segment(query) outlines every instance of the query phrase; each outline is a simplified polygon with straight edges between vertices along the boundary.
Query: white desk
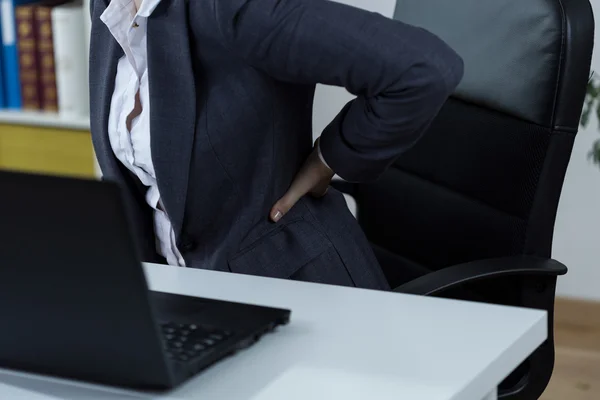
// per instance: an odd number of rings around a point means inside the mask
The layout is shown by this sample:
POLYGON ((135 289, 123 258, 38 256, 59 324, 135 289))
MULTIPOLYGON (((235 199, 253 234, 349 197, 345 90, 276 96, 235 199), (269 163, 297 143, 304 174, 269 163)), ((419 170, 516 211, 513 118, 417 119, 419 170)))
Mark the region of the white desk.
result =
POLYGON ((293 309, 291 324, 264 338, 254 346, 216 365, 178 389, 165 395, 132 392, 22 374, 0 372, 0 399, 20 400, 145 399, 268 400, 389 400, 393 399, 430 400, 472 400, 495 399, 495 386, 546 339, 547 321, 544 312, 405 295, 275 280, 254 277, 153 265, 146 265, 150 288, 161 291, 280 307, 293 309))

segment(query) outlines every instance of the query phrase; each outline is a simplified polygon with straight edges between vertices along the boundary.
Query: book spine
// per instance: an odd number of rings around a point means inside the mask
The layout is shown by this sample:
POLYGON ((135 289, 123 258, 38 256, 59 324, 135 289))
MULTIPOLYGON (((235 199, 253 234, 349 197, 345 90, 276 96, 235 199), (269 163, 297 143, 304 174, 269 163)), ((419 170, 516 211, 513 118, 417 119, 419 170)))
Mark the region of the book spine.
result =
POLYGON ((37 52, 40 66, 39 71, 41 86, 41 106, 42 110, 50 112, 58 112, 58 104, 54 50, 53 31, 51 14, 52 8, 48 6, 40 6, 35 9, 35 16, 37 31, 37 52))
POLYGON ((2 7, 0 3, 0 109, 6 107, 6 99, 5 101, 6 96, 4 88, 4 77, 3 68, 4 70, 3 54, 2 25, 2 7))
MULTIPOLYGON (((91 16, 89 11, 90 9, 90 4, 91 0, 83 0, 84 21, 85 41, 85 48, 86 54, 89 54, 91 34, 91 16)), ((89 63, 86 63, 86 66, 89 67, 89 63)))
POLYGON ((86 34, 82 34, 85 30, 85 12, 81 1, 55 6, 52 11, 52 22, 56 68, 56 76, 59 105, 59 112, 62 116, 77 117, 89 115, 89 94, 87 78, 87 67, 86 34))
POLYGON ((22 108, 26 110, 39 110, 41 107, 40 92, 40 85, 38 71, 38 60, 36 46, 35 30, 34 27, 35 21, 34 17, 35 7, 31 5, 26 5, 15 8, 17 39, 17 45, 19 60, 19 72, 22 104, 22 108))
POLYGON ((3 84, 5 93, 6 107, 17 109, 21 109, 21 93, 18 60, 18 54, 16 41, 15 17, 13 0, 0 0, 0 14, 2 29, 3 74, 4 78, 3 84))

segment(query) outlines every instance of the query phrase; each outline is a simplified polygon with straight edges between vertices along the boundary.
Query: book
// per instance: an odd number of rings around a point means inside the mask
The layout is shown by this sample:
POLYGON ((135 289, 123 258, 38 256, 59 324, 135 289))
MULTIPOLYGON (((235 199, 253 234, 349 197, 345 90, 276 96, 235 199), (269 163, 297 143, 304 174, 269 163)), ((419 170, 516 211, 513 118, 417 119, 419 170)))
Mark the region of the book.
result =
MULTIPOLYGON (((85 40, 85 44, 86 54, 90 53, 89 52, 91 35, 91 12, 90 14, 91 6, 91 0, 83 0, 84 14, 84 18, 85 40)), ((90 64, 85 64, 88 65, 90 64)))
POLYGON ((2 28, 2 41, 0 50, 2 53, 3 81, 5 104, 6 108, 20 109, 22 104, 17 43, 16 21, 15 10, 17 6, 39 2, 39 0, 0 0, 0 24, 2 28))
POLYGON ((40 87, 41 109, 48 112, 58 112, 58 104, 54 50, 54 45, 52 21, 51 14, 54 7, 53 3, 43 3, 35 8, 35 22, 37 38, 37 56, 39 60, 39 67, 38 71, 40 82, 40 87))
POLYGON ((2 35, 3 80, 3 84, 6 104, 5 106, 9 108, 21 108, 21 93, 18 60, 18 54, 16 42, 16 32, 15 23, 14 4, 13 0, 0 0, 2 35))
POLYGON ((22 104, 22 109, 36 111, 41 109, 40 78, 38 74, 39 64, 39 60, 37 56, 37 45, 35 23, 35 6, 31 5, 17 6, 15 11, 16 19, 17 43, 19 65, 20 89, 22 104))
POLYGON ((58 106, 59 114, 63 116, 76 117, 87 116, 89 112, 89 94, 87 78, 87 62, 88 58, 86 48, 85 17, 86 13, 82 1, 76 1, 56 6, 52 10, 52 25, 54 41, 54 56, 56 68, 56 82, 58 97, 58 106))
POLYGON ((2 39, 2 8, 0 3, 0 109, 4 108, 5 107, 5 103, 4 82, 3 66, 2 55, 3 54, 2 47, 3 42, 2 39))

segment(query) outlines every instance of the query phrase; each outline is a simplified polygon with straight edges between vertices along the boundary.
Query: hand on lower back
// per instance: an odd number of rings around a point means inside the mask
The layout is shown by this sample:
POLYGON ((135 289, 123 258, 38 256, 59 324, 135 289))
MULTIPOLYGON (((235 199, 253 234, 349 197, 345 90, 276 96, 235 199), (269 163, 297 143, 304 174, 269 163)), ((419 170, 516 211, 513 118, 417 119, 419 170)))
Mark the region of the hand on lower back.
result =
POLYGON ((320 197, 325 196, 334 173, 321 159, 319 155, 318 144, 318 138, 313 149, 313 150, 297 174, 288 190, 282 198, 275 204, 271 210, 270 215, 271 220, 277 222, 297 203, 299 199, 307 194, 316 197, 320 197))

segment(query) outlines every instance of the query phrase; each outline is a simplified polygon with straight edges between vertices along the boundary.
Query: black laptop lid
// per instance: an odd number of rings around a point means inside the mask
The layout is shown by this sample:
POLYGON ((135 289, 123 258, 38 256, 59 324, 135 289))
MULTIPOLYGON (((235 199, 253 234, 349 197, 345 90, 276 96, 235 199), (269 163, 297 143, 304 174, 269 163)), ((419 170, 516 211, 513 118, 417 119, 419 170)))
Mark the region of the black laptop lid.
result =
POLYGON ((110 183, 8 172, 0 173, 0 367, 21 369, 107 383, 155 387, 168 386, 169 379, 158 336, 148 301, 146 282, 129 233, 118 187, 110 183))

